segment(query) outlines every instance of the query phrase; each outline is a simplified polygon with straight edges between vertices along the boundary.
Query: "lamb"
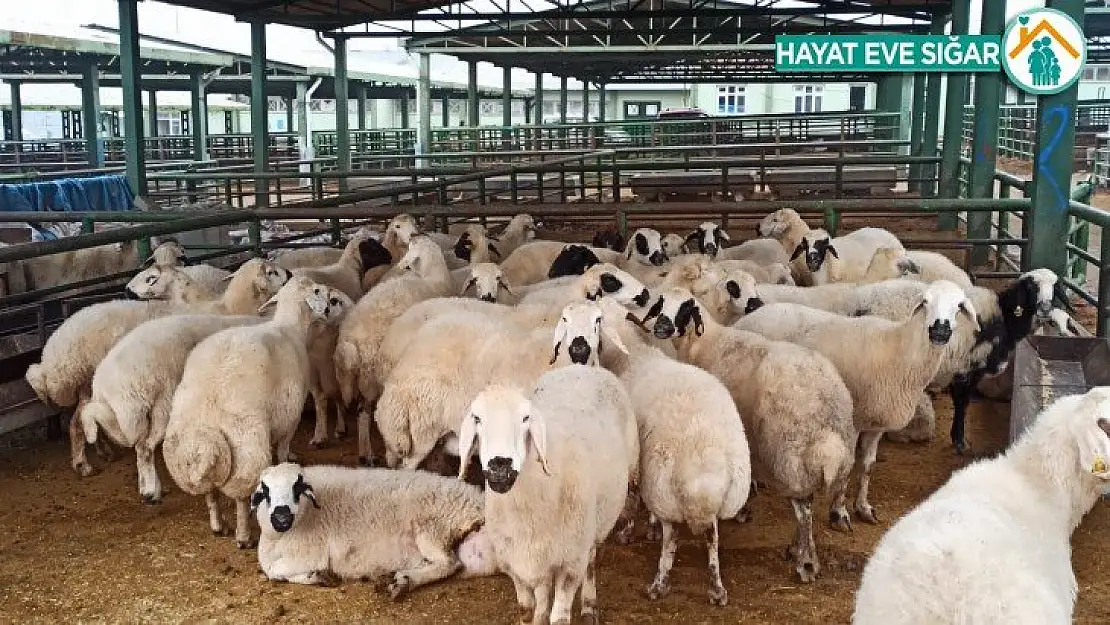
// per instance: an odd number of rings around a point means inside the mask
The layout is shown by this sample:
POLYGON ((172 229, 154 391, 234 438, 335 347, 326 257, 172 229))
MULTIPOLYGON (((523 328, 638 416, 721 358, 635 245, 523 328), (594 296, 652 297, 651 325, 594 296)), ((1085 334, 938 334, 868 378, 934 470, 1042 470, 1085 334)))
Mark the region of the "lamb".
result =
POLYGON ((686 246, 686 239, 679 235, 672 233, 668 233, 662 237, 661 244, 663 251, 670 259, 687 253, 686 246))
POLYGON ((652 330, 656 339, 673 339, 681 361, 700 367, 717 377, 729 391, 740 414, 752 448, 754 473, 771 481, 790 500, 799 526, 790 550, 798 577, 806 583, 814 581, 821 572, 812 530, 812 497, 820 489, 831 495, 830 524, 836 529, 847 532, 852 526, 844 501, 857 435, 852 419, 852 397, 833 364, 819 353, 799 345, 766 339, 757 334, 719 325, 686 289, 664 288, 643 321, 654 319, 652 330))
POLYGON ((532 241, 521 246, 515 250, 500 264, 506 281, 513 286, 521 287, 537 283, 549 278, 571 275, 579 275, 589 266, 602 261, 617 265, 624 257, 621 252, 575 244, 567 244, 555 241, 532 241))
POLYGON ((610 299, 568 305, 562 317, 567 320, 561 341, 572 360, 584 357, 593 365, 601 358, 625 385, 633 404, 640 437, 640 496, 651 514, 662 523, 662 547, 657 574, 647 593, 655 600, 669 593, 668 577, 677 548, 673 525, 685 523, 694 535, 705 535, 709 561, 711 605, 727 605, 728 595, 720 576, 718 519, 736 518, 747 499, 751 480, 750 452, 740 416, 727 389, 710 373, 691 365, 678 362, 631 334, 637 330, 625 321, 626 311, 610 299), (606 341, 616 342, 618 349, 602 350, 602 334, 606 341))
POLYGON ((254 314, 261 305, 287 282, 290 273, 271 261, 256 258, 249 260, 230 276, 228 286, 220 296, 204 289, 176 267, 155 265, 141 271, 132 278, 124 288, 130 298, 144 300, 170 300, 187 305, 191 312, 205 314, 254 314))
POLYGON ((903 277, 928 282, 943 279, 954 283, 967 291, 971 290, 974 286, 968 274, 945 256, 936 252, 922 251, 911 251, 884 247, 876 250, 864 275, 860 282, 874 282, 903 277))
POLYGON ((863 278, 876 250, 882 247, 904 249, 901 243, 891 232, 880 228, 866 227, 832 239, 827 231, 820 229, 811 230, 802 236, 801 242, 791 255, 791 261, 804 257, 805 266, 814 285, 842 282, 858 282, 863 278))
POLYGON ((218 492, 232 498, 236 505, 235 539, 240 549, 254 546, 250 531, 248 503, 263 470, 270 465, 274 445, 278 462, 291 460, 290 447, 307 396, 310 363, 306 348, 310 324, 329 317, 328 288, 301 276, 292 278, 263 308, 277 304, 274 316, 264 323, 227 329, 207 337, 190 352, 173 399, 163 445, 164 462, 176 484, 189 495, 206 495, 211 531, 221 535, 226 528, 219 510, 218 492))
POLYGON ((380 393, 380 381, 375 375, 382 341, 392 321, 414 304, 429 298, 449 295, 452 291, 451 279, 441 249, 427 237, 411 237, 406 254, 397 264, 405 273, 376 287, 359 300, 341 324, 335 350, 335 371, 343 403, 350 409, 355 408, 356 399, 361 399, 362 407, 358 419, 360 461, 370 462, 370 410, 380 393))
POLYGON ((366 272, 375 267, 389 266, 392 262, 391 252, 375 239, 355 235, 345 247, 342 256, 336 263, 322 267, 295 269, 293 275, 304 276, 315 282, 337 288, 353 301, 357 301, 363 294, 363 279, 366 272))
POLYGON ((774 304, 762 307, 739 321, 735 328, 759 333, 771 340, 791 341, 820 353, 834 363, 852 396, 856 428, 860 433, 858 458, 859 488, 855 504, 856 513, 864 522, 878 523, 874 508, 868 500, 869 481, 875 463, 879 442, 884 432, 900 430, 909 424, 926 387, 935 377, 945 356, 945 347, 959 323, 957 318, 961 313, 975 330, 979 329, 974 305, 962 289, 950 282, 941 280, 929 285, 908 316, 899 322, 872 316, 851 318, 792 304, 774 304))
POLYGON ((460 296, 464 296, 469 290, 473 289, 477 299, 487 302, 496 302, 500 299, 502 303, 516 304, 517 296, 505 281, 500 267, 487 261, 470 265, 463 280, 456 279, 456 274, 452 271, 452 281, 460 296))
POLYGON ((535 625, 550 623, 569 625, 575 597, 581 588, 581 614, 584 621, 597 623, 596 552, 616 523, 625 505, 629 480, 636 470, 640 454, 634 414, 628 394, 614 374, 594 366, 570 365, 552 370, 541 377, 530 397, 516 387, 492 386, 477 394, 459 428, 461 477, 476 446, 487 485, 485 496, 485 527, 500 567, 513 581, 519 606, 535 625), (605 467, 596 467, 599 450, 605 455, 605 467))
MULTIPOLYGON (((777 210, 763 218, 757 228, 758 234, 763 237, 770 237, 777 241, 785 253, 791 256, 801 243, 803 238, 811 229, 795 210, 786 208, 777 210)), ((791 259, 788 263, 797 284, 808 286, 812 285, 812 277, 806 267, 804 258, 791 259)))
POLYGON ((535 238, 536 228, 536 223, 533 217, 526 213, 514 215, 506 226, 497 237, 490 237, 497 251, 498 261, 508 258, 510 254, 522 245, 535 238))
POLYGON ((267 579, 302 584, 333 585, 340 580, 384 579, 393 600, 417 588, 459 574, 463 578, 495 574, 496 568, 487 531, 483 530, 483 497, 480 489, 451 478, 423 472, 400 472, 381 469, 357 469, 335 466, 302 467, 293 463, 283 463, 263 470, 250 502, 261 531, 258 547, 259 565, 267 579))
POLYGON ((150 505, 161 503, 162 488, 154 463, 154 452, 162 441, 169 418, 171 400, 183 372, 186 359, 193 348, 208 336, 225 329, 260 322, 260 317, 183 314, 158 318, 142 323, 116 343, 103 359, 92 378, 91 397, 81 411, 79 417, 88 443, 95 443, 101 430, 116 444, 136 449, 139 493, 144 503, 150 505))
POLYGON ((1071 565, 1070 535, 1110 485, 1106 459, 1110 457, 1110 388, 1096 387, 1084 394, 1061 398, 1045 409, 1026 432, 999 457, 973 464, 953 474, 947 483, 899 521, 883 536, 866 566, 856 600, 853 622, 857 625, 1004 623, 1016 625, 1071 624, 1078 586, 1071 565))
POLYGON ((335 372, 334 357, 340 324, 347 314, 354 307, 354 302, 340 290, 329 287, 328 298, 329 312, 328 319, 322 323, 315 323, 310 326, 307 348, 310 362, 309 392, 313 400, 316 421, 314 434, 309 444, 314 447, 319 447, 325 444, 328 438, 328 417, 329 405, 335 405, 337 414, 335 432, 336 439, 345 436, 347 416, 335 372))
POLYGON ((143 269, 151 265, 172 266, 178 267, 195 282, 207 290, 218 294, 224 291, 231 272, 206 264, 191 264, 183 247, 174 239, 164 239, 153 251, 151 257, 144 263, 143 269))

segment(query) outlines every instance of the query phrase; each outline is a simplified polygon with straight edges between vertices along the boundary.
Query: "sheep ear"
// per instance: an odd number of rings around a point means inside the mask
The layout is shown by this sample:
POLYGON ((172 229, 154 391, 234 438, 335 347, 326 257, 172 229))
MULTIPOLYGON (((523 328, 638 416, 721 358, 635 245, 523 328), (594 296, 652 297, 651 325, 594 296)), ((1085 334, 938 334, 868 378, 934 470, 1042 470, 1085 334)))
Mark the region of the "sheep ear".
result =
POLYGON ((299 500, 301 496, 306 496, 311 500, 315 508, 319 509, 320 506, 317 500, 312 486, 304 481, 303 475, 300 475, 293 487, 293 492, 295 500, 299 500))
POLYGON ((147 268, 154 264, 156 258, 152 255, 146 259, 141 266, 142 270, 143 269, 147 268))
POLYGON ((250 502, 250 512, 253 514, 261 504, 264 501, 268 501, 269 498, 267 486, 261 482, 252 495, 250 502))
MULTIPOLYGON (((1101 480, 1110 480, 1110 420, 1102 416, 1097 416, 1093 425, 1085 419, 1081 420, 1083 432, 1077 432, 1076 441, 1079 453, 1079 462, 1082 470, 1090 473, 1101 480)), ((1098 415, 1098 404, 1103 400, 1088 395, 1084 401, 1081 410, 1098 415)))
POLYGON ((277 295, 275 294, 258 308, 258 314, 263 314, 269 308, 277 305, 277 295))
POLYGON ((477 439, 477 433, 475 421, 472 415, 467 414, 464 418, 459 430, 458 439, 460 464, 458 478, 460 481, 465 480, 465 475, 472 455, 474 450, 474 445, 477 439))
POLYGON ((235 276, 235 272, 232 272, 227 275, 222 277, 220 281, 225 282, 232 280, 235 276))
POLYGON ((726 231, 722 229, 718 229, 717 231, 719 235, 719 236, 722 240, 727 242, 731 242, 731 238, 730 237, 726 231))
POLYGON ((460 292, 460 296, 465 295, 468 290, 476 284, 476 277, 472 277, 466 281, 461 291, 460 292))
POLYGON ((805 252, 806 246, 804 242, 798 245, 793 252, 790 258, 791 262, 796 259, 805 252))
POLYGON ((498 259, 502 258, 501 254, 497 248, 495 247, 493 243, 488 243, 487 248, 490 254, 497 257, 498 259))
POLYGON ((561 317, 554 331, 553 346, 553 350, 549 364, 550 365, 556 362, 561 345, 567 334, 567 325, 565 320, 561 317))
POLYGON ((550 466, 549 468, 546 446, 547 438, 545 421, 541 414, 530 413, 528 420, 528 431, 534 447, 536 451, 538 459, 545 474, 551 476, 550 466))
POLYGON ((926 299, 922 294, 920 301, 916 304, 911 313, 911 317, 915 315, 919 312, 923 310, 926 303, 926 299))
POLYGON ((694 307, 692 311, 692 318, 694 322, 695 326, 695 334, 701 337, 704 331, 704 326, 699 307, 694 307))
POLYGON ((972 324, 974 329, 977 333, 981 331, 981 327, 978 321, 978 315, 970 299, 966 298, 959 304, 960 311, 967 315, 972 324))
POLYGON ((606 340, 610 341, 616 348, 626 355, 630 355, 628 349, 621 339, 617 331, 607 323, 603 321, 602 326, 602 331, 606 340))
POLYGON ((831 255, 835 257, 839 260, 839 256, 837 251, 835 247, 831 244, 829 244, 826 249, 827 252, 833 254, 831 255))
POLYGON ((516 296, 509 287, 509 285, 505 282, 503 278, 499 277, 497 280, 499 287, 504 290, 511 296, 516 296))
POLYGON ((630 260, 632 255, 632 252, 634 248, 634 246, 631 241, 630 241, 626 248, 626 260, 630 260))

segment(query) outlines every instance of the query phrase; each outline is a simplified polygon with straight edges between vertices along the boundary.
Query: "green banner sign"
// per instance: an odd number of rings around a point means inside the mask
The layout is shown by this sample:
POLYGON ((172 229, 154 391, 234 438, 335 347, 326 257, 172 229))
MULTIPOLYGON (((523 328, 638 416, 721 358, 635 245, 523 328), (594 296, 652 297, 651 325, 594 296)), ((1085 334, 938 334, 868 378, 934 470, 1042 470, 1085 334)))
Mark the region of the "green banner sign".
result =
POLYGON ((775 39, 776 71, 784 73, 889 72, 999 72, 1002 68, 1001 36, 995 35, 892 35, 777 35, 775 39))

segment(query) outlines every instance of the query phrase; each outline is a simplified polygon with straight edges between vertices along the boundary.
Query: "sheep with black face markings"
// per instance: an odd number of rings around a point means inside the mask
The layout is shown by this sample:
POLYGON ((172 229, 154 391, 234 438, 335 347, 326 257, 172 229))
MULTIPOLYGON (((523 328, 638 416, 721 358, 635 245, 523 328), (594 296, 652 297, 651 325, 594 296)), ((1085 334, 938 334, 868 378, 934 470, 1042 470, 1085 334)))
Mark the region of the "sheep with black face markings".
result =
POLYGON ((871 227, 865 227, 835 238, 831 237, 828 232, 822 229, 812 229, 803 235, 799 244, 791 253, 791 261, 803 258, 812 284, 817 285, 842 282, 859 282, 866 274, 875 251, 882 247, 902 249, 902 245, 895 235, 884 229, 871 227))
POLYGON ((978 328, 976 309, 965 292, 953 283, 941 280, 931 283, 917 300, 911 312, 900 323, 877 317, 849 317, 793 304, 772 304, 764 306, 737 322, 736 328, 759 333, 771 340, 790 341, 818 352, 834 363, 851 394, 856 428, 860 433, 858 459, 859 487, 854 509, 861 519, 870 523, 879 522, 868 499, 870 477, 875 463, 879 442, 884 432, 900 430, 909 424, 926 387, 936 375, 946 355, 946 345, 961 321, 978 328))
POLYGON ((500 265, 506 281, 515 287, 522 287, 538 283, 547 279, 573 275, 581 275, 588 267, 601 262, 619 264, 624 257, 621 252, 578 244, 570 244, 554 241, 533 241, 522 245, 512 252, 500 265))
POLYGON ((474 398, 458 430, 463 471, 476 447, 486 481, 484 527, 501 568, 513 580, 518 604, 534 625, 571 623, 573 603, 580 590, 582 620, 597 623, 596 550, 612 530, 625 506, 630 476, 638 469, 639 443, 631 401, 621 382, 612 373, 597 367, 570 365, 550 371, 540 378, 531 394, 512 386, 489 386, 474 398), (599 450, 605 450, 605 467, 596 467, 599 450))
POLYGON ((293 463, 285 463, 264 469, 250 503, 262 532, 257 549, 260 568, 269 580, 312 585, 332 585, 340 580, 384 578, 391 597, 397 599, 416 588, 457 575, 463 578, 495 574, 496 568, 487 532, 483 531, 483 497, 480 489, 451 478, 426 473, 324 466, 303 467, 293 463))
POLYGON ((790 500, 799 526, 789 551, 793 558, 796 572, 803 582, 813 582, 821 571, 812 529, 812 498, 819 490, 831 494, 830 522, 835 529, 846 531, 852 526, 844 501, 857 435, 852 421, 852 397, 833 364, 817 352, 792 343, 769 340, 758 334, 717 324, 687 289, 668 288, 661 292, 643 321, 653 320, 653 335, 659 339, 673 339, 681 360, 701 368, 716 376, 728 389, 741 416, 753 454, 752 463, 754 475, 769 481, 790 500))
POLYGON ((952 625, 968 623, 1005 623, 1009 625, 1062 625, 1072 623, 1077 587, 1071 561, 1070 536, 1110 485, 1110 387, 1096 387, 1084 394, 1061 398, 1042 411, 1028 430, 998 458, 977 462, 953 474, 948 482, 900 520, 883 536, 865 567, 855 603, 853 622, 857 625, 952 625))
POLYGON ((346 245, 340 259, 333 264, 321 267, 294 269, 293 275, 304 276, 318 283, 334 287, 345 293, 352 301, 356 301, 364 294, 363 279, 367 272, 376 267, 389 266, 393 259, 390 251, 377 241, 367 236, 356 235, 346 245))
POLYGON ((179 487, 190 495, 206 495, 211 530, 221 535, 226 527, 220 512, 218 492, 236 501, 235 540, 241 549, 255 545, 251 537, 248 503, 262 471, 271 464, 275 446, 278 462, 291 460, 290 448, 308 392, 310 362, 306 347, 311 323, 325 321, 331 311, 328 299, 329 288, 301 276, 292 278, 263 308, 276 304, 274 316, 264 323, 227 329, 207 337, 191 351, 174 395, 163 445, 163 455, 167 469, 179 487))
POLYGON ((566 331, 560 343, 569 351, 585 352, 591 365, 599 363, 617 375, 630 393, 641 442, 639 495, 650 513, 662 523, 662 543, 657 575, 647 591, 654 600, 669 593, 668 577, 678 547, 673 525, 686 524, 694 535, 706 537, 710 578, 710 604, 727 605, 728 595, 720 575, 718 520, 736 518, 748 497, 751 477, 750 453, 742 422, 730 394, 718 379, 700 368, 673 360, 642 340, 643 333, 625 319, 629 312, 613 301, 605 297, 599 301, 571 304, 565 309, 566 331), (603 343, 610 343, 610 348, 602 350, 603 343))

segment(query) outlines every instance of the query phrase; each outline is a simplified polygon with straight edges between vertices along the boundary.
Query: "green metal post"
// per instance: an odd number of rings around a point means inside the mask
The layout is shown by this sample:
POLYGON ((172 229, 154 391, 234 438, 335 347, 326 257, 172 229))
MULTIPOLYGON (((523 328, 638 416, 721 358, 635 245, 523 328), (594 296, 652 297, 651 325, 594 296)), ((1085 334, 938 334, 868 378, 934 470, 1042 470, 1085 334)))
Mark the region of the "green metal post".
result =
POLYGON ((506 128, 512 126, 512 95, 511 66, 504 66, 503 71, 502 96, 502 126, 506 128))
POLYGON ((362 131, 366 130, 367 104, 367 100, 366 85, 357 81, 355 84, 356 96, 357 126, 358 130, 362 131))
POLYGON ((472 128, 476 128, 480 125, 479 104, 479 99, 477 83, 477 61, 468 61, 467 103, 467 124, 472 128))
POLYGON ((158 115, 157 94, 156 90, 152 89, 148 92, 148 129, 148 137, 158 137, 158 115))
POLYGON ((449 97, 445 97, 441 99, 441 126, 444 128, 450 128, 450 103, 451 101, 449 97))
MULTIPOLYGON (((266 73, 267 58, 265 22, 253 20, 250 24, 251 32, 251 93, 250 97, 253 167, 254 174, 263 174, 267 172, 269 163, 269 145, 266 73)), ((254 180, 255 192, 255 206, 269 206, 269 184, 267 179, 257 178, 254 180)))
POLYGON ((606 122, 606 103, 607 95, 605 83, 598 83, 598 121, 602 123, 606 122))
MULTIPOLYGON (((1058 94, 1039 96, 1037 111, 1037 144, 1034 159, 1031 197, 1032 201, 1031 211, 1026 217, 1030 222, 1029 254, 1022 256, 1022 269, 1049 268, 1064 277, 1066 269, 1066 244, 1069 232, 1069 205, 1073 164, 1078 86, 1078 82, 1058 94)), ((1084 23, 1084 0, 1048 0, 1047 7, 1061 11, 1073 18, 1082 27, 1084 23)))
POLYGON ((102 168, 104 164, 104 154, 103 145, 99 135, 100 102, 99 95, 99 67, 94 60, 84 67, 82 78, 82 110, 83 132, 85 140, 88 163, 90 168, 102 168))
POLYGON ((568 79, 565 75, 560 78, 560 124, 566 125, 567 121, 568 95, 568 79))
POLYGON ((347 38, 339 36, 334 38, 334 50, 335 72, 334 81, 335 99, 336 131, 337 141, 336 146, 338 182, 339 192, 346 192, 349 187, 349 177, 351 170, 351 157, 349 107, 349 90, 347 56, 347 38))
MULTIPOLYGON (((419 57, 419 70, 417 90, 417 102, 418 122, 416 148, 416 155, 422 155, 431 151, 431 130, 430 69, 430 55, 422 52, 419 57)), ((418 163, 418 167, 422 166, 424 162, 422 158, 418 163)))
MULTIPOLYGON (((938 193, 941 198, 955 199, 959 194, 960 157, 962 153, 963 113, 968 87, 968 74, 950 73, 945 76, 947 90, 946 94, 941 167, 938 193)), ((967 34, 969 26, 970 0, 953 0, 952 7, 953 12, 950 33, 954 35, 967 34)), ((939 214, 938 225, 941 230, 953 230, 958 226, 957 213, 948 212, 939 214)))
POLYGON ((207 160, 207 111, 205 87, 203 75, 196 71, 190 76, 191 94, 191 126, 193 159, 197 161, 207 160))
MULTIPOLYGON (((543 145, 542 141, 543 135, 542 127, 543 123, 544 95, 543 92, 543 76, 542 72, 537 72, 535 78, 534 116, 533 121, 535 128, 535 139, 533 149, 538 150, 543 150, 543 145)), ((537 174, 537 181, 542 182, 543 174, 537 174)))
POLYGON ((589 83, 584 80, 583 79, 582 84, 583 116, 582 121, 587 124, 590 122, 589 109, 590 109, 589 102, 590 98, 589 93, 589 83))
POLYGON ((286 132, 294 132, 295 117, 294 112, 295 103, 293 97, 284 97, 283 102, 285 107, 286 119, 286 132))
MULTIPOLYGON (((942 74, 933 72, 926 75, 925 104, 926 108, 922 141, 923 146, 922 155, 929 157, 936 157, 937 153, 941 103, 940 97, 942 74)), ((921 166, 920 172, 925 181, 919 184, 919 189, 923 197, 936 197, 936 187, 937 167, 934 163, 921 166)), ((932 33, 937 34, 943 34, 946 22, 945 15, 938 14, 933 16, 932 33)))
MULTIPOLYGON (((926 76, 922 73, 912 74, 913 87, 912 104, 912 116, 910 132, 911 150, 911 155, 916 157, 921 155, 924 149, 923 140, 925 109, 925 88, 926 76)), ((919 191, 918 179, 921 173, 921 168, 919 164, 910 164, 909 169, 908 191, 919 191)))
POLYGON ((400 103, 401 127, 403 129, 407 129, 410 127, 409 102, 409 97, 407 93, 401 98, 400 103))
POLYGON ((11 137, 13 141, 23 141, 22 124, 21 82, 16 81, 9 81, 11 101, 12 119, 11 137))
POLYGON ((149 191, 145 164, 143 111, 140 84, 140 45, 137 8, 137 0, 118 0, 119 11, 120 69, 122 83, 124 116, 123 127, 127 178, 136 196, 146 196, 149 191))
MULTIPOLYGON (((998 113, 1001 102, 1002 89, 1001 74, 984 72, 975 77, 975 119, 972 144, 971 169, 969 176, 969 197, 974 198, 994 198, 995 176, 998 140, 998 113)), ((987 35, 1001 34, 1005 26, 1006 1, 984 3, 980 32, 987 35)), ((967 212, 967 237, 974 239, 990 239, 993 212, 967 212)), ((980 266, 987 262, 989 247, 985 245, 977 245, 972 248, 971 261, 972 266, 980 266)))

